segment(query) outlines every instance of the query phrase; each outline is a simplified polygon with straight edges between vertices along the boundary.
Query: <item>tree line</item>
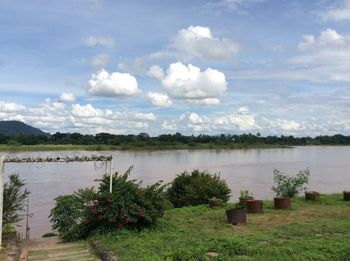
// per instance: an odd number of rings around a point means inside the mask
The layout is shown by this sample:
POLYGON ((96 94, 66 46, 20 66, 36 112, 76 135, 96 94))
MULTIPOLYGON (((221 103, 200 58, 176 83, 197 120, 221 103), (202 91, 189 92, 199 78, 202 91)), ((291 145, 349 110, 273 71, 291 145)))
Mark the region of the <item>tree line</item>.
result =
POLYGON ((41 144, 62 145, 66 144, 79 145, 103 145, 126 146, 136 147, 149 146, 168 146, 181 145, 194 146, 204 144, 210 144, 220 146, 233 145, 237 144, 246 145, 289 145, 350 145, 350 136, 346 136, 339 134, 331 136, 326 135, 314 137, 308 137, 280 136, 261 136, 260 133, 252 134, 251 133, 238 135, 223 134, 219 135, 182 135, 181 133, 169 134, 163 134, 158 136, 152 137, 146 133, 141 133, 137 135, 117 135, 106 133, 101 133, 94 135, 85 135, 78 133, 62 133, 58 132, 52 135, 23 135, 11 136, 0 134, 0 144, 11 145, 37 145, 41 144))

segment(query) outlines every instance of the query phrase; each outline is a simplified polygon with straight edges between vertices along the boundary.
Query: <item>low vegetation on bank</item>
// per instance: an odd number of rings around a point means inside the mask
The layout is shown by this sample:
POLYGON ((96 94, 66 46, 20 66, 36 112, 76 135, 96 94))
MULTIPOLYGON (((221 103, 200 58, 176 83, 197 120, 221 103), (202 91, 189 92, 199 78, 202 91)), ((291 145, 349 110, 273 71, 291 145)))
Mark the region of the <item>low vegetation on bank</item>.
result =
POLYGON ((181 133, 169 134, 164 134, 152 137, 146 133, 141 133, 137 135, 117 135, 105 133, 101 133, 94 135, 85 135, 78 133, 58 133, 52 135, 48 134, 44 135, 5 135, 0 133, 0 150, 14 151, 23 150, 63 150, 67 149, 100 150, 139 150, 182 149, 225 149, 258 148, 285 147, 300 145, 350 145, 350 136, 341 135, 309 137, 279 136, 262 136, 259 132, 255 135, 250 133, 239 135, 224 134, 218 135, 182 135, 181 133))

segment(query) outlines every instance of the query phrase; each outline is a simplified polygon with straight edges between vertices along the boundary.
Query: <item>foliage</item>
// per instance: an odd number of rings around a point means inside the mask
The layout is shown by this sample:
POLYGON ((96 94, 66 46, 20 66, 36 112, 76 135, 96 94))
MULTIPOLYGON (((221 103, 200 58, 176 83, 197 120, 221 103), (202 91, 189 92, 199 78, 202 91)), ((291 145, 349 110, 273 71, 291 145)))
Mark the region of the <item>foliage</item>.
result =
POLYGON ((9 177, 9 181, 4 183, 3 200, 3 224, 4 226, 17 223, 23 219, 22 213, 25 206, 25 202, 27 198, 30 193, 25 187, 24 181, 20 179, 18 174, 11 174, 9 177))
POLYGON ((190 173, 186 171, 177 176, 171 184, 167 191, 167 196, 170 202, 176 207, 181 207, 185 206, 194 205, 207 204, 209 199, 215 197, 221 199, 225 202, 227 202, 229 198, 231 191, 228 187, 225 181, 221 179, 219 175, 215 174, 211 174, 207 171, 194 170, 190 173))
POLYGON ((291 176, 285 175, 281 172, 279 170, 275 169, 273 172, 274 176, 273 175, 274 182, 276 185, 272 187, 272 189, 275 193, 277 196, 284 197, 291 197, 289 198, 295 197, 300 193, 307 190, 306 184, 307 186, 309 182, 310 173, 309 169, 301 170, 298 172, 296 176, 291 176))
POLYGON ((66 241, 71 241, 86 237, 93 231, 98 230, 104 233, 108 231, 121 230, 125 228, 132 229, 140 229, 155 223, 157 219, 162 216, 167 203, 164 198, 164 186, 159 182, 143 188, 140 182, 128 179, 132 168, 129 168, 127 172, 121 175, 115 174, 113 177, 112 195, 109 191, 110 176, 104 175, 101 180, 97 191, 89 190, 80 191, 72 195, 61 196, 56 199, 56 205, 51 211, 50 217, 53 224, 53 229, 57 230, 62 238, 66 241))
POLYGON ((240 193, 240 197, 241 199, 245 199, 252 198, 253 196, 252 192, 250 192, 247 190, 241 190, 240 193))
MULTIPOLYGON (((324 195, 319 202, 308 202, 301 198, 292 199, 294 211, 275 210, 271 201, 264 201, 264 215, 250 215, 248 220, 250 225, 237 227, 227 224, 222 209, 209 208, 203 205, 199 206, 173 209, 165 211, 164 218, 160 219, 154 227, 140 231, 133 231, 125 230, 121 232, 113 232, 102 235, 93 235, 92 241, 98 240, 102 248, 112 252, 121 260, 129 261, 134 260, 229 260, 247 260, 256 261, 293 260, 310 261, 349 260, 350 248, 350 209, 347 202, 341 201, 342 195, 324 195), (220 255, 215 258, 208 258, 208 252, 216 252, 220 255), (304 215, 307 211, 308 215, 304 215)), ((228 203, 227 208, 232 204, 228 203)))

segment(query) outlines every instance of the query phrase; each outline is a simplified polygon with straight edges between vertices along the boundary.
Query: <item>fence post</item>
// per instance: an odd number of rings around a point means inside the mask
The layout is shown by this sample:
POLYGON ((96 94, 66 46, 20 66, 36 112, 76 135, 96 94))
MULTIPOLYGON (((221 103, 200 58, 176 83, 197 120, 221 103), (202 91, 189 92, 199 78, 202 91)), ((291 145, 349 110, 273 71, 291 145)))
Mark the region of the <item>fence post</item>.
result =
POLYGON ((110 163, 109 169, 110 179, 110 185, 109 192, 112 193, 112 188, 113 176, 112 171, 113 159, 111 159, 109 163, 110 163))
POLYGON ((4 175, 4 158, 6 158, 2 155, 0 155, 0 249, 2 249, 2 241, 3 223, 3 199, 4 181, 3 183, 4 175))

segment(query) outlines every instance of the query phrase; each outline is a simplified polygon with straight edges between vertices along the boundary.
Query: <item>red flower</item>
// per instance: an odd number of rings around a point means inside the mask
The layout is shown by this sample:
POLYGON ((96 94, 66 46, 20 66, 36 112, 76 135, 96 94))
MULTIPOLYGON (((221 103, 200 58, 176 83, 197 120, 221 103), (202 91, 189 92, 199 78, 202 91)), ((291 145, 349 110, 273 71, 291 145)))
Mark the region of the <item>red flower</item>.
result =
POLYGON ((125 219, 125 223, 129 223, 130 221, 129 217, 126 217, 125 219))
POLYGON ((118 229, 123 229, 124 228, 123 224, 118 224, 116 225, 118 229))
POLYGON ((104 216, 100 214, 101 215, 98 215, 97 219, 100 221, 104 219, 104 216))
POLYGON ((137 214, 141 217, 144 217, 144 213, 145 212, 141 211, 137 214))
POLYGON ((126 213, 124 209, 121 209, 120 212, 121 215, 124 215, 126 213))

